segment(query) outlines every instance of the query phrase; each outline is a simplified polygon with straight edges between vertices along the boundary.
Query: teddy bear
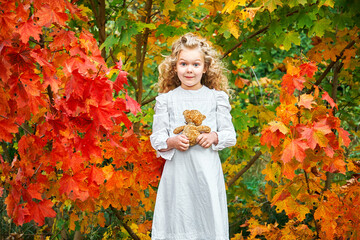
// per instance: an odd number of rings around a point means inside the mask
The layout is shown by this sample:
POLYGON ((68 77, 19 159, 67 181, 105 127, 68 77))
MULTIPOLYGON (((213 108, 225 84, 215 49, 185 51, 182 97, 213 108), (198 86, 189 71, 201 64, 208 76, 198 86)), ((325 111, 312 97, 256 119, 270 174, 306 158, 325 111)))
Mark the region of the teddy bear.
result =
POLYGON ((204 132, 208 134, 211 130, 211 128, 207 126, 201 125, 203 120, 207 117, 206 116, 201 114, 201 112, 197 110, 185 110, 183 113, 186 123, 186 125, 181 126, 174 129, 173 133, 175 134, 179 134, 183 131, 185 135, 189 140, 189 145, 192 146, 197 144, 196 140, 199 135, 204 132))

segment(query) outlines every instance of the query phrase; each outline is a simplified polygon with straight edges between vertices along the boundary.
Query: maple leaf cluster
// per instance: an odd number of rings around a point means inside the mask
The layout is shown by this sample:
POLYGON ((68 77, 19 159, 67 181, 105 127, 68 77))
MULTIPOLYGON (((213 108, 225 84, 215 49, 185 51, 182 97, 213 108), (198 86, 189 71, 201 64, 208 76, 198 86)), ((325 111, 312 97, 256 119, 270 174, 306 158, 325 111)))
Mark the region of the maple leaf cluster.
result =
MULTIPOLYGON (((338 106, 324 89, 320 98, 320 87, 313 86, 314 90, 311 94, 301 93, 303 89, 312 87, 311 80, 317 68, 314 63, 310 62, 295 66, 288 66, 288 71, 283 77, 280 104, 276 109, 276 119, 268 124, 263 130, 260 140, 263 145, 267 145, 270 150, 272 160, 263 171, 266 180, 273 183, 266 185, 265 192, 267 197, 276 208, 277 212, 285 212, 290 220, 287 224, 291 229, 292 234, 299 236, 304 233, 307 239, 315 236, 304 223, 308 215, 313 216, 314 226, 318 236, 325 240, 343 236, 359 229, 353 223, 358 221, 358 213, 350 213, 360 202, 356 200, 350 203, 349 198, 358 199, 358 190, 359 184, 357 179, 347 186, 341 187, 335 184, 331 184, 331 191, 325 184, 330 173, 347 173, 349 167, 345 159, 345 147, 348 147, 351 141, 348 132, 342 128, 340 119, 333 114, 333 109, 338 106), (303 232, 299 235, 293 232, 299 230, 303 232), (327 107, 324 103, 329 104, 331 108, 327 107)), ((252 220, 248 222, 251 234, 256 235, 264 235, 268 239, 278 239, 286 235, 286 227, 281 229, 274 225, 264 226, 252 220)))
POLYGON ((345 173, 343 151, 342 146, 348 146, 350 142, 349 133, 340 127, 340 119, 333 115, 332 109, 328 109, 322 104, 322 100, 326 100, 333 107, 335 107, 335 103, 325 90, 322 95, 322 99, 319 98, 319 90, 317 89, 314 94, 300 94, 296 98, 294 94, 294 89, 303 90, 306 75, 310 78, 312 78, 317 68, 312 62, 302 64, 297 68, 292 66, 290 72, 283 76, 281 105, 276 108, 277 118, 268 124, 270 125, 262 130, 261 143, 273 148, 275 153, 272 158, 275 161, 281 161, 284 167, 282 173, 289 179, 295 178, 295 170, 299 168, 304 170, 310 172, 312 168, 317 168, 321 167, 323 171, 345 173))
POLYGON ((5 154, 0 159, 0 172, 2 176, 0 183, 0 196, 5 196, 7 214, 19 225, 32 220, 43 226, 46 217, 55 217, 58 203, 70 202, 73 214, 80 212, 93 212, 101 208, 113 207, 126 210, 128 206, 149 210, 153 204, 155 192, 150 192, 150 197, 145 196, 144 190, 151 184, 157 185, 163 161, 156 159, 155 154, 147 138, 140 140, 131 130, 132 123, 127 116, 129 112, 136 114, 140 109, 139 104, 128 95, 123 85, 127 83, 126 72, 122 70, 120 61, 114 68, 119 73, 115 82, 110 81, 106 75, 109 71, 102 57, 96 41, 90 33, 84 28, 80 31, 67 26, 70 19, 74 18, 86 21, 80 10, 68 1, 38 0, 8 1, 0 0, 0 22, 2 27, 0 34, 0 139, 9 149, 16 150, 14 155, 5 154), (114 99, 114 91, 121 94, 119 98, 114 99))

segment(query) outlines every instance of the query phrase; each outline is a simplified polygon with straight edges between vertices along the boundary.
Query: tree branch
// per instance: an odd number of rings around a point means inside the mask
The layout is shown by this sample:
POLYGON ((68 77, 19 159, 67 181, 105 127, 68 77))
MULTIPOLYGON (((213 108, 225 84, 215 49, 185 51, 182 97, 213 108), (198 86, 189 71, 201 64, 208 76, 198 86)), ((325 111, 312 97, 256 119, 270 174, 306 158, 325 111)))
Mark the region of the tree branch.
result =
POLYGON ((261 150, 257 151, 253 157, 244 168, 237 173, 233 178, 229 180, 227 184, 228 186, 229 187, 234 184, 234 182, 240 178, 256 161, 262 154, 261 150))
MULTIPOLYGON (((314 84, 316 86, 320 85, 320 84, 330 71, 339 60, 342 59, 343 55, 345 51, 345 50, 350 48, 355 44, 355 40, 353 40, 342 50, 338 56, 337 56, 335 61, 331 61, 331 62, 322 74, 317 80, 314 84)), ((314 86, 312 86, 312 88, 307 91, 307 94, 309 94, 314 90, 314 86)))
POLYGON ((257 31, 249 36, 250 37, 245 38, 242 40, 237 44, 229 50, 224 54, 223 55, 221 58, 222 59, 229 55, 230 53, 242 45, 245 41, 250 39, 262 33, 267 31, 269 27, 269 25, 257 31))
POLYGON ((151 98, 146 100, 141 103, 141 106, 143 106, 149 103, 150 103, 155 100, 156 96, 155 96, 151 98))
POLYGON ((132 238, 136 240, 140 240, 140 239, 133 231, 124 221, 124 218, 118 210, 111 205, 110 206, 111 210, 115 213, 115 216, 119 219, 121 224, 126 230, 132 238))
POLYGON ((135 90, 137 85, 133 77, 129 75, 127 75, 127 78, 128 80, 134 88, 135 90))

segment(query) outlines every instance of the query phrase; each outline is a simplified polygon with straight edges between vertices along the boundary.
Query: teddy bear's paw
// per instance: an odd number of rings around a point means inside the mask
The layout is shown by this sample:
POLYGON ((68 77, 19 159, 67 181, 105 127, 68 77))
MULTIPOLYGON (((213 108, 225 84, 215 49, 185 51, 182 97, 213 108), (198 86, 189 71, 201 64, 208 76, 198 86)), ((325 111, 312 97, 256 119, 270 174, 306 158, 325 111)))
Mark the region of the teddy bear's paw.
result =
POLYGON ((178 134, 182 132, 183 131, 185 126, 182 126, 175 128, 173 131, 174 134, 178 134))
POLYGON ((209 133, 211 130, 211 128, 207 126, 201 125, 203 126, 197 126, 197 130, 200 132, 202 132, 209 133))

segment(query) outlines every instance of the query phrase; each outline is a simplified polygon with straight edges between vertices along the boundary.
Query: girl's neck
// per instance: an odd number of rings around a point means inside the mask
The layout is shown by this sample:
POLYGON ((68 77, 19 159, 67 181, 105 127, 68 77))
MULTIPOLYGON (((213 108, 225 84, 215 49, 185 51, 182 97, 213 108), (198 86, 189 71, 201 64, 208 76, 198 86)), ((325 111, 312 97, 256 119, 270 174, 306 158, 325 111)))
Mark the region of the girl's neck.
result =
POLYGON ((193 90, 198 90, 202 88, 203 88, 204 85, 200 85, 194 88, 193 87, 189 87, 185 85, 184 86, 183 84, 179 86, 184 90, 191 90, 195 91, 193 90))

